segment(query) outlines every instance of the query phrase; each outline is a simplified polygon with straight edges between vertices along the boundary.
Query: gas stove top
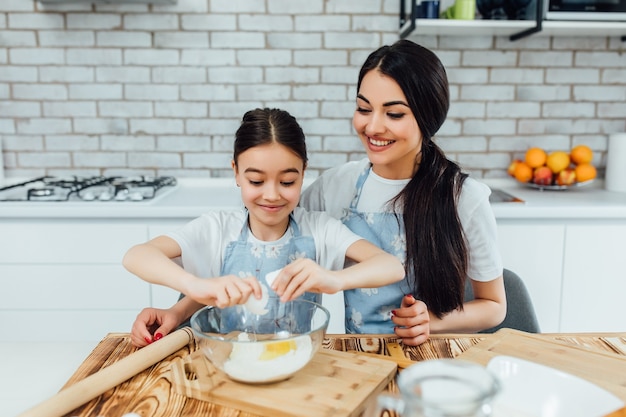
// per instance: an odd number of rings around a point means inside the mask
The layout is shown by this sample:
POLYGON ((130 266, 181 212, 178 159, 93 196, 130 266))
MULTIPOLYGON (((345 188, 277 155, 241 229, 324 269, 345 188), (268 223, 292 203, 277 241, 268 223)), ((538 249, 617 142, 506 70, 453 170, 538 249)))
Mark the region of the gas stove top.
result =
POLYGON ((65 177, 43 176, 0 188, 0 202, 134 202, 140 202, 154 199, 157 194, 161 195, 176 186, 177 182, 174 177, 166 176, 155 177, 147 176, 127 177, 113 176, 109 177, 99 176, 81 177, 77 176, 65 177))

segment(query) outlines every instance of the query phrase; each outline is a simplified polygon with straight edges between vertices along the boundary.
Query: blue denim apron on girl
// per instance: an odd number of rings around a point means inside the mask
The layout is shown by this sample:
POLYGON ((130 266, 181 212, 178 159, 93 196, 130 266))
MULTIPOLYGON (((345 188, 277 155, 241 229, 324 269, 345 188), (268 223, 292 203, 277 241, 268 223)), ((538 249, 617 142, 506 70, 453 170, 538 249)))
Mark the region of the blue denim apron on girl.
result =
MULTIPOLYGON (((406 276, 403 280, 383 287, 344 290, 346 333, 357 333, 390 334, 394 332, 394 324, 391 320, 391 310, 398 308, 404 295, 411 292, 406 276)), ((354 232, 387 252, 397 256, 404 264, 406 257, 406 245, 404 224, 401 215, 397 216, 392 212, 357 212, 357 207, 365 181, 369 174, 371 168, 371 164, 359 177, 356 184, 355 194, 348 209, 344 210, 342 222, 354 232)))
MULTIPOLYGON (((285 234, 289 236, 287 240, 281 240, 277 242, 266 242, 249 240, 249 227, 246 219, 238 240, 229 243, 224 252, 224 257, 220 274, 222 276, 232 274, 240 277, 255 276, 259 282, 267 287, 270 297, 277 297, 276 293, 270 288, 265 278, 266 274, 280 269, 296 259, 301 258, 316 259, 315 240, 310 236, 302 236, 298 224, 291 214, 289 220, 289 226, 285 234)), ((268 327, 274 329, 276 320, 285 320, 285 328, 289 327, 294 330, 290 323, 291 319, 288 313, 277 316, 275 311, 271 311, 265 315, 268 319, 268 327)), ((307 292, 298 298, 321 303, 321 294, 307 292)), ((228 332, 233 323, 229 319, 222 317, 222 330, 228 332)), ((307 331, 305 328, 300 331, 307 331)))

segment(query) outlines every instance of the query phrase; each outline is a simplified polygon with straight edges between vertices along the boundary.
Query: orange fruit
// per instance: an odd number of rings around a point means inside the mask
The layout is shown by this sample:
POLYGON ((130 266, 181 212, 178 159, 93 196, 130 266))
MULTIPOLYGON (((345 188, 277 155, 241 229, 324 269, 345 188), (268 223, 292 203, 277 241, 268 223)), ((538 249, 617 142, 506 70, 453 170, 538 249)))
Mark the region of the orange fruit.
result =
POLYGON ((554 151, 556 152, 551 152, 548 156, 546 161, 546 165, 551 169, 553 173, 558 173, 566 168, 570 165, 570 157, 568 153, 563 151, 554 151))
POLYGON ((580 164, 591 163, 593 156, 593 151, 586 145, 578 145, 571 149, 570 155, 571 161, 575 164, 580 164))
POLYGON ((515 179, 521 182, 529 182, 533 177, 533 170, 527 163, 520 161, 515 165, 513 175, 515 179))
POLYGON ((575 170, 576 178, 578 182, 583 182, 594 179, 597 175, 597 171, 595 167, 587 162, 582 164, 576 165, 575 170))
POLYGON ((547 159, 547 153, 541 148, 536 147, 532 147, 527 150, 525 156, 525 162, 532 168, 536 168, 541 166, 545 164, 547 159))
POLYGON ((515 166, 519 163, 523 163, 524 162, 519 159, 516 159, 512 161, 507 168, 507 172, 509 176, 513 177, 514 175, 515 166))

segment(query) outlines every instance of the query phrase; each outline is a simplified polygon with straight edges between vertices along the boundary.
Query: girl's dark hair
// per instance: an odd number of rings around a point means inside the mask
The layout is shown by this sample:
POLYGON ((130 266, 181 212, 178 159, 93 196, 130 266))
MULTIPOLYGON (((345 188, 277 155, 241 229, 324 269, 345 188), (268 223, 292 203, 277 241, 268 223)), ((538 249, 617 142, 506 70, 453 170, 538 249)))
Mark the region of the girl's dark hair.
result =
POLYGON ((302 159, 305 168, 308 160, 305 140, 305 136, 301 127, 295 118, 286 111, 274 108, 259 108, 249 111, 244 114, 241 124, 235 134, 234 151, 233 158, 236 165, 238 160, 239 155, 250 148, 275 142, 284 146, 289 149, 302 159))
POLYGON ((433 52, 409 40, 400 40, 389 46, 383 46, 369 55, 360 71, 357 87, 358 92, 364 76, 370 71, 375 70, 395 80, 404 93, 422 134, 422 147, 416 161, 416 171, 409 183, 392 201, 393 205, 402 207, 407 249, 406 269, 411 281, 413 295, 427 304, 429 310, 439 317, 455 309, 463 309, 465 281, 468 267, 468 252, 457 210, 457 204, 463 181, 467 178, 458 165, 446 158, 442 150, 431 140, 445 120, 449 106, 448 80, 444 66, 433 52))

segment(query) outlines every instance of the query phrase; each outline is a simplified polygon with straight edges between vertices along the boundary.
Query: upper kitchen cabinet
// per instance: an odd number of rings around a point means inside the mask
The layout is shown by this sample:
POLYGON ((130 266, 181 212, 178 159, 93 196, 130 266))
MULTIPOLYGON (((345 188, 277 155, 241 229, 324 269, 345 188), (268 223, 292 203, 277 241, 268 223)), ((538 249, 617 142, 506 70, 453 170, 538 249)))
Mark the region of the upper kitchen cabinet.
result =
MULTIPOLYGON (((419 19, 417 1, 411 2, 409 8, 404 0, 400 0, 400 27, 399 34, 401 39, 414 35, 478 36, 508 36, 510 40, 515 41, 531 35, 538 36, 586 36, 619 37, 626 42, 626 21, 586 20, 544 20, 544 14, 545 0, 537 0, 537 12, 532 20, 491 20, 479 19, 471 20, 449 19, 419 19)), ((588 0, 592 2, 597 0, 588 0)))

